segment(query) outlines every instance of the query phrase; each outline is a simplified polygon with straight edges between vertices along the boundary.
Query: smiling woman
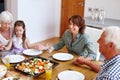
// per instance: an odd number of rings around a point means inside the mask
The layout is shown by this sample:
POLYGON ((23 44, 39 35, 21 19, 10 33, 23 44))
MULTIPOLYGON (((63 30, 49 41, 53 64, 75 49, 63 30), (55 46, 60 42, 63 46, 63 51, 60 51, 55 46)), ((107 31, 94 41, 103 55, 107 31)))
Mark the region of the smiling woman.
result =
POLYGON ((12 35, 12 26, 11 26, 13 19, 13 17, 11 13, 7 11, 4 11, 0 13, 0 26, 1 24, 0 31, 0 50, 4 51, 6 52, 0 52, 0 55, 4 53, 8 53, 10 51, 5 51, 4 49, 5 47, 8 43, 12 35))
MULTIPOLYGON (((66 30, 61 39, 58 43, 49 48, 48 50, 52 51, 53 50, 59 50, 65 46, 67 47, 68 53, 75 54, 79 56, 80 56, 84 57, 81 59, 90 60, 94 60, 96 59, 96 55, 94 51, 93 44, 89 38, 90 37, 86 34, 85 33, 85 22, 83 18, 81 16, 77 15, 73 15, 68 21, 69 25, 69 29, 67 30, 66 30)), ((77 62, 76 60, 75 62, 77 62)))

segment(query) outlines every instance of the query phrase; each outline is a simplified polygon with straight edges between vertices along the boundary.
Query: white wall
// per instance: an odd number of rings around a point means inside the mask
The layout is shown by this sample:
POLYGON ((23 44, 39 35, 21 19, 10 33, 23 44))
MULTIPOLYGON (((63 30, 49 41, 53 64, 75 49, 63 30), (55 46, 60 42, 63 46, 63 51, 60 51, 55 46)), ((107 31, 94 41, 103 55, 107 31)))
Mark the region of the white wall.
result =
POLYGON ((104 9, 106 13, 105 17, 108 18, 116 19, 120 20, 120 7, 119 9, 120 5, 119 2, 120 4, 120 0, 85 0, 85 17, 88 16, 89 16, 88 9, 88 7, 93 8, 97 8, 104 9))
POLYGON ((18 18, 18 12, 17 14, 18 10, 17 8, 18 8, 17 4, 17 0, 5 0, 5 10, 7 10, 11 12, 13 14, 14 20, 13 22, 17 20, 18 18))
MULTIPOLYGON (((14 17, 14 21, 18 20, 16 19, 20 19, 24 20, 27 28, 27 35, 29 36, 31 43, 36 42, 47 39, 52 37, 59 36, 60 30, 60 24, 61 4, 61 0, 5 0, 5 4, 6 4, 5 8, 12 13, 14 17)), ((119 7, 120 0, 85 0, 85 17, 88 16, 89 16, 88 9, 88 7, 92 8, 96 8, 105 9, 106 13, 106 18, 119 19, 120 19, 119 13, 120 15, 120 10, 118 10, 120 6, 119 7)))
POLYGON ((24 20, 25 24, 26 24, 27 34, 29 38, 31 43, 32 43, 44 40, 50 38, 55 37, 59 37, 60 29, 59 30, 60 26, 60 15, 61 0, 6 0, 7 2, 7 3, 11 4, 11 8, 7 8, 7 10, 11 11, 13 13, 14 17, 15 20, 20 19, 20 20, 24 20))

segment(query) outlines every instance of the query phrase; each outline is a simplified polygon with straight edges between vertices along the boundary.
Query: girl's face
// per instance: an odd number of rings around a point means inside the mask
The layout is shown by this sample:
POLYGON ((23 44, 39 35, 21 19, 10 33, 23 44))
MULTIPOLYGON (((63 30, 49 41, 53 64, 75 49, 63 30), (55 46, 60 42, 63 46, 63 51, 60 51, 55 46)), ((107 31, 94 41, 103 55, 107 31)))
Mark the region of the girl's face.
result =
POLYGON ((1 22, 1 27, 3 31, 8 31, 9 30, 11 26, 11 22, 1 22))
POLYGON ((22 26, 15 26, 15 33, 17 37, 22 37, 22 36, 24 32, 24 30, 22 26))
POLYGON ((79 32, 79 27, 75 24, 72 23, 72 21, 70 21, 69 28, 72 34, 78 34, 79 32))

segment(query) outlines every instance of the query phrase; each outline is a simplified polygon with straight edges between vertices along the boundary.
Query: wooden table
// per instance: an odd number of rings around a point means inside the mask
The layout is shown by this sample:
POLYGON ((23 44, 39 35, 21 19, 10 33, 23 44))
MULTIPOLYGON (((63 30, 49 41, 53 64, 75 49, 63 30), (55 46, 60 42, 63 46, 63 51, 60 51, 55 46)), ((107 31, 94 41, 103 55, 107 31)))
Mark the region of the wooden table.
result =
MULTIPOLYGON (((48 58, 59 63, 60 64, 56 66, 53 70, 52 80, 56 80, 56 78, 59 72, 60 73, 62 71, 71 69, 72 70, 78 71, 84 74, 85 76, 85 80, 92 80, 96 77, 97 73, 91 70, 90 69, 89 67, 84 65, 78 66, 75 65, 71 62, 73 62, 75 58, 79 57, 75 55, 74 54, 74 59, 68 61, 58 61, 53 59, 52 56, 54 54, 59 52, 61 51, 54 51, 51 53, 47 53, 46 51, 42 51, 44 52, 39 56, 46 58, 48 58)), ((30 79, 32 78, 28 78, 31 76, 28 76, 22 73, 15 70, 13 66, 10 71, 9 69, 9 73, 12 73, 14 71, 16 73, 17 73, 18 76, 26 78, 23 80, 45 80, 45 74, 44 73, 41 75, 35 78, 30 79)), ((95 63, 99 63, 100 62, 94 61, 95 63)), ((2 64, 1 60, 0 63, 1 64, 2 64)), ((27 58, 29 57, 27 56, 26 56, 27 58)), ((14 74, 14 73, 12 74, 13 76, 14 74)), ((12 66, 14 65, 13 63, 12 66)))

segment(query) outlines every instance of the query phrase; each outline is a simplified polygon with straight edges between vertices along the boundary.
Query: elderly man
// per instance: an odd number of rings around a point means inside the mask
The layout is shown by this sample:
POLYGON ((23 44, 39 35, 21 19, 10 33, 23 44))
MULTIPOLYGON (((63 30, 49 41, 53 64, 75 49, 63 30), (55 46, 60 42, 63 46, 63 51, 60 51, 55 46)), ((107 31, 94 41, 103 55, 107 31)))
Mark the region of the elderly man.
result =
POLYGON ((104 57, 105 57, 105 61, 103 65, 102 66, 98 66, 98 65, 93 63, 90 61, 86 61, 83 59, 82 58, 84 57, 79 58, 78 57, 74 63, 77 64, 84 64, 89 66, 90 68, 91 66, 91 69, 97 72, 99 71, 98 76, 97 75, 96 80, 120 80, 120 28, 115 26, 109 26, 111 27, 107 27, 103 28, 103 32, 101 36, 98 41, 99 45, 99 50, 104 57))

